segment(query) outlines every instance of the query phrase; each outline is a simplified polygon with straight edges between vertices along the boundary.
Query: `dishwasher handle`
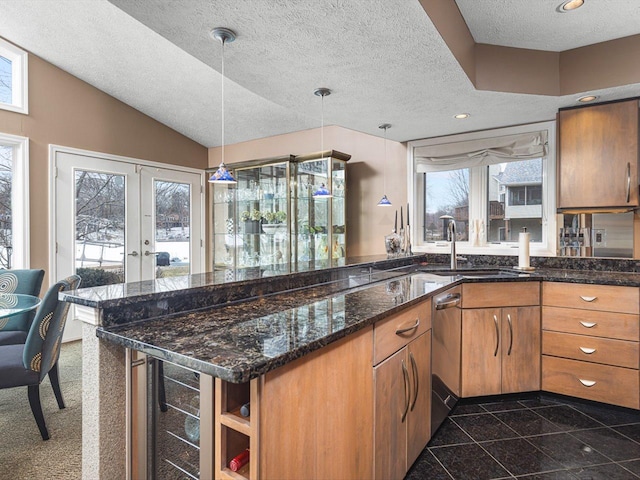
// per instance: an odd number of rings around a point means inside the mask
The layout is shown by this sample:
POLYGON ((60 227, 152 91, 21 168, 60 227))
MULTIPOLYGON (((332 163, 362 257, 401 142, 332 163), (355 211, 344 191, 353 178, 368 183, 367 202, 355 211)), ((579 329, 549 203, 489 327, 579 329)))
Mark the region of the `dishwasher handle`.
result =
POLYGON ((441 310, 455 307, 459 305, 462 296, 458 293, 454 294, 449 294, 435 301, 435 310, 441 310))

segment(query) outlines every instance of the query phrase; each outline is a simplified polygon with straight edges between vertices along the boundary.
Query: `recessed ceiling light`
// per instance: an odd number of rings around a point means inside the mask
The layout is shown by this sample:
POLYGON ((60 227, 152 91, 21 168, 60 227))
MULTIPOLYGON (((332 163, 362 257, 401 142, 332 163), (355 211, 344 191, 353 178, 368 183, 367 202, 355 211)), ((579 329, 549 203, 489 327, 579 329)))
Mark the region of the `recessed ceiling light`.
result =
POLYGON ((579 7, 583 6, 584 2, 584 0, 569 0, 564 2, 558 7, 558 11, 564 13, 572 11, 579 8, 579 7))
POLYGON ((462 113, 460 114, 454 115, 454 118, 457 119, 465 119, 469 117, 471 115, 467 113, 462 113))
POLYGON ((586 96, 585 96, 578 98, 578 101, 584 103, 591 102, 597 99, 599 97, 592 95, 588 95, 586 96))

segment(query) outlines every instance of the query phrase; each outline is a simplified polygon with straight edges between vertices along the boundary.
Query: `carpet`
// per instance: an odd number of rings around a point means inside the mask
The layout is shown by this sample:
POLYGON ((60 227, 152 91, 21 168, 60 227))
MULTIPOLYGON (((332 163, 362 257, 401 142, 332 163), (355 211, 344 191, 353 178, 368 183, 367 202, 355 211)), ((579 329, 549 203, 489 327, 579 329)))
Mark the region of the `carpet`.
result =
POLYGON ((59 363, 61 388, 66 408, 59 410, 48 378, 40 385, 40 396, 47 427, 51 438, 47 441, 42 440, 29 406, 26 387, 0 390, 0 479, 24 480, 31 479, 63 479, 68 480, 81 479, 82 438, 82 345, 80 341, 62 344, 59 363))

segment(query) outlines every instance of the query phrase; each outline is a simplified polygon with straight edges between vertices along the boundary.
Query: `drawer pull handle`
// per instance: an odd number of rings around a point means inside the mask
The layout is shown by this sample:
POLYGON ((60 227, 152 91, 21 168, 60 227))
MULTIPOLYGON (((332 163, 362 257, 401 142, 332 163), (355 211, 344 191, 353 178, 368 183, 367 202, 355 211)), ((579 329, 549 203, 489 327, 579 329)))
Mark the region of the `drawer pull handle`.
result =
POLYGON ((595 385, 597 381, 579 379, 579 380, 583 385, 587 387, 591 387, 595 385))
POLYGON ((417 329, 420 323, 420 319, 418 318, 416 318, 415 323, 413 326, 406 328, 396 330, 395 334, 397 335, 401 335, 403 334, 411 331, 417 329))
POLYGON ((583 327, 588 328, 592 328, 596 326, 598 324, 594 322, 588 322, 580 321, 580 323, 583 327))
POLYGON ((579 347, 582 352, 586 354, 592 354, 596 352, 596 349, 594 348, 583 347, 579 347))
POLYGON ((597 296, 580 296, 581 299, 586 302, 592 302, 596 300, 597 298, 597 296))

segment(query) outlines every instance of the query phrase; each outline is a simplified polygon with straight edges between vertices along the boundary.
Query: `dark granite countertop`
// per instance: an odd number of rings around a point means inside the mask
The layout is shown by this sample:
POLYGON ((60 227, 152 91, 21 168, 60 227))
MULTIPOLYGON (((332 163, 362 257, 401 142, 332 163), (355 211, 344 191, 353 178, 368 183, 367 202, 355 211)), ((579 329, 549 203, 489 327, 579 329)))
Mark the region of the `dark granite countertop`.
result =
MULTIPOLYGON (((358 264, 359 269, 332 271, 328 277, 318 276, 318 284, 286 283, 291 288, 246 290, 242 287, 252 282, 231 283, 232 291, 241 290, 236 298, 224 297, 224 301, 208 303, 198 308, 192 300, 189 304, 192 308, 177 313, 152 315, 146 309, 136 316, 128 313, 126 322, 111 322, 98 329, 98 336, 118 344, 236 383, 245 382, 353 333, 387 316, 417 303, 454 285, 464 282, 547 281, 632 286, 640 286, 640 273, 586 269, 538 268, 533 272, 518 272, 511 267, 499 268, 496 264, 469 266, 450 273, 445 265, 424 261, 418 257, 409 262, 379 264, 387 270, 373 270, 371 264, 358 264), (479 270, 488 273, 487 268, 493 270, 494 275, 477 275, 479 270)), ((180 282, 180 288, 168 288, 173 302, 191 292, 184 282, 191 277, 174 280, 180 282)), ((122 296, 129 304, 132 299, 122 292, 122 296)), ((126 290, 128 286, 119 285, 112 287, 126 290)), ((278 277, 281 284, 286 277, 278 277)), ((145 291, 156 302, 157 298, 145 291)))
POLYGON ((328 294, 314 287, 292 292, 266 296, 228 306, 214 307, 98 330, 98 336, 124 346, 236 383, 242 383, 276 368, 359 330, 391 314, 417 303, 457 282, 455 278, 425 273, 416 273, 328 294))

